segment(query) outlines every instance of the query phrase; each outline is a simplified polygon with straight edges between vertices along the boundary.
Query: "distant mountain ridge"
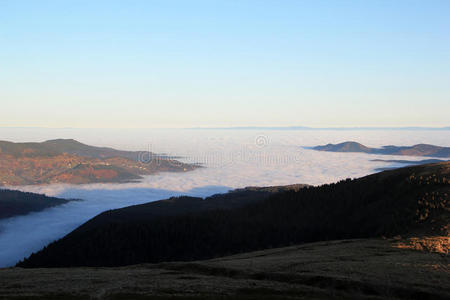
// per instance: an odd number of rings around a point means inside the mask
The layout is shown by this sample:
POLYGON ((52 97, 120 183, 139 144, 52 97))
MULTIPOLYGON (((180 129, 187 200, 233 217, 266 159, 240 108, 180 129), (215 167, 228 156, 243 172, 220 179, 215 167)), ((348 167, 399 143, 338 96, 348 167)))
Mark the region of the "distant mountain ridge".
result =
POLYGON ((450 130, 450 126, 444 127, 421 127, 417 126, 403 127, 319 127, 297 126, 233 126, 231 127, 191 127, 185 129, 202 130, 299 130, 312 131, 316 130, 319 131, 326 130, 335 131, 333 130, 342 131, 349 131, 372 130, 383 130, 396 131, 394 130, 409 131, 425 130, 434 131, 445 131, 450 130))
POLYGON ((57 183, 66 183, 77 184, 103 182, 126 182, 138 180, 143 175, 147 175, 162 171, 177 172, 189 171, 199 167, 198 165, 183 163, 166 156, 144 151, 124 151, 106 147, 97 147, 84 144, 72 139, 57 139, 38 143, 16 143, 5 141, 0 141, 0 185, 8 186, 57 183))
POLYGON ((419 144, 411 146, 394 146, 392 145, 384 146, 381 148, 371 148, 357 142, 351 141, 341 143, 337 144, 328 144, 326 145, 313 147, 312 149, 320 151, 339 152, 359 152, 372 154, 393 155, 416 156, 437 157, 450 158, 450 147, 444 147, 427 144, 419 144))

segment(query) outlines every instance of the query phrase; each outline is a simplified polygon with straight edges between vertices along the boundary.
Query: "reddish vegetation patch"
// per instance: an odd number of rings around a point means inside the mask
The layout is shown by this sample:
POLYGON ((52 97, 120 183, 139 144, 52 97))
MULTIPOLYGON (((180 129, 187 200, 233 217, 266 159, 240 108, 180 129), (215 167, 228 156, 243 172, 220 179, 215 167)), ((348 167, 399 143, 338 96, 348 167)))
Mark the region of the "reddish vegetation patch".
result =
POLYGON ((112 170, 92 170, 91 174, 94 176, 98 179, 113 179, 117 177, 118 175, 118 173, 116 171, 112 170))
MULTIPOLYGON (((43 147, 38 145, 26 146, 0 141, 0 186, 18 185, 41 184, 63 182, 76 184, 100 182, 122 182, 136 180, 143 175, 148 175, 163 171, 186 171, 195 169, 197 166, 164 159, 155 159, 149 162, 139 160, 138 152, 117 151, 112 149, 105 149, 83 145, 87 149, 85 155, 73 154, 50 148, 59 143, 65 145, 77 147, 81 144, 73 140, 56 140, 44 142, 47 146, 43 147), (3 144, 9 147, 3 148, 3 144)), ((73 148, 76 153, 78 148, 73 148)))
POLYGON ((86 181, 85 179, 83 182, 83 178, 81 178, 72 174, 67 174, 67 173, 65 174, 61 174, 57 176, 52 179, 52 182, 56 182, 73 183, 82 183, 86 181))
POLYGON ((434 237, 415 237, 404 240, 399 241, 394 243, 393 246, 397 248, 404 249, 409 249, 421 251, 434 252, 448 255, 450 246, 450 237, 446 236, 436 236, 434 237))
POLYGON ((32 149, 28 148, 23 150, 23 154, 30 154, 36 152, 32 149))

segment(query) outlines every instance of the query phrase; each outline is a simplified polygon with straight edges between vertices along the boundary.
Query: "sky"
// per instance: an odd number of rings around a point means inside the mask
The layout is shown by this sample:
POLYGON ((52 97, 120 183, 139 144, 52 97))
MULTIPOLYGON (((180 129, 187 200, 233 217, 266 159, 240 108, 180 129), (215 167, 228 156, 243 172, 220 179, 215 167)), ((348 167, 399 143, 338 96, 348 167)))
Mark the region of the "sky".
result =
POLYGON ((325 127, 370 126, 450 126, 450 1, 376 1, 248 1, 244 0, 234 1, 112 1, 48 1, 0 0, 0 127, 157 128, 252 126, 302 126, 325 127))

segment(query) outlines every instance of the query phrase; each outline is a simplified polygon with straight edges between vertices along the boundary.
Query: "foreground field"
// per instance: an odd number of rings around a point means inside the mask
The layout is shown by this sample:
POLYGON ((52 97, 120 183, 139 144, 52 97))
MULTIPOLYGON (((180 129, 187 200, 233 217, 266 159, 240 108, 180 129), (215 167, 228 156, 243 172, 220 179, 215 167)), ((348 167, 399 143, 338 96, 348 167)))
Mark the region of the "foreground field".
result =
MULTIPOLYGON (((374 239, 321 242, 254 252, 209 260, 185 263, 180 262, 153 264, 146 264, 114 268, 75 268, 31 269, 12 268, 0 270, 0 299, 169 299, 173 298, 212 299, 236 298, 245 299, 298 299, 357 298, 378 299, 384 298, 417 299, 450 299, 450 273, 448 251, 448 237, 441 237, 438 242, 440 247, 403 247, 411 244, 411 241, 374 239)), ((428 245, 433 240, 427 240, 428 245)))

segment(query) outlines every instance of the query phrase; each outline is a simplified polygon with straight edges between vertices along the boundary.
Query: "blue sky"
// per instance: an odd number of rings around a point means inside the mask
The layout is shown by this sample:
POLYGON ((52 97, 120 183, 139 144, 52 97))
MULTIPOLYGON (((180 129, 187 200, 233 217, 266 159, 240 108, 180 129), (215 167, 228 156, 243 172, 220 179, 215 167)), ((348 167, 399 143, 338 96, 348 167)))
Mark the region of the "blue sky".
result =
POLYGON ((450 126, 450 1, 164 1, 0 1, 0 126, 14 126, 116 128, 250 126, 286 126, 297 125, 321 127, 339 126, 450 126))

